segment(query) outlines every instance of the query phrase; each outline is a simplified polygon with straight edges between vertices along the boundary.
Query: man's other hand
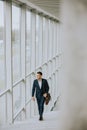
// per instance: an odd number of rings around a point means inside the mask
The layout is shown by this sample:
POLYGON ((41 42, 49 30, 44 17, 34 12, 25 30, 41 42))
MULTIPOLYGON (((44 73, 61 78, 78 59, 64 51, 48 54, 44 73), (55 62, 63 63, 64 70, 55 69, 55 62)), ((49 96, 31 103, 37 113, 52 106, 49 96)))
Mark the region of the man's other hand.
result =
POLYGON ((35 97, 32 97, 32 100, 35 101, 35 97))
POLYGON ((47 94, 46 92, 45 94, 42 95, 46 98, 47 94))

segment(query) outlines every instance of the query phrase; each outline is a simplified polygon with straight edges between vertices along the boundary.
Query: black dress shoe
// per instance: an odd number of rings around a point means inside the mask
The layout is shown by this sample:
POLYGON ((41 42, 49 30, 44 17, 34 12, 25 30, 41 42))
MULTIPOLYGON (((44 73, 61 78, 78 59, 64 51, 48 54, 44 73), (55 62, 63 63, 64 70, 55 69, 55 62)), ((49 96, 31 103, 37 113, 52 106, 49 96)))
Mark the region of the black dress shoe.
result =
POLYGON ((40 117, 39 120, 42 121, 43 119, 43 117, 40 117))

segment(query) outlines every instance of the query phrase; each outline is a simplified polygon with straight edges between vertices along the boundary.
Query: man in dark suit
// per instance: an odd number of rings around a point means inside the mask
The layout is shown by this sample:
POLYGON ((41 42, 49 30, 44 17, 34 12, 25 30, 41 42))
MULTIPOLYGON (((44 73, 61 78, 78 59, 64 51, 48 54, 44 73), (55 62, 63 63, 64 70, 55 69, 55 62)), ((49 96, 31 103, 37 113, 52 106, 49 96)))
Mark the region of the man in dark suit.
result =
POLYGON ((47 80, 42 78, 42 72, 37 72, 37 78, 38 79, 34 80, 32 90, 32 100, 35 101, 35 99, 34 95, 36 95, 37 102, 38 106, 38 109, 40 117, 39 120, 43 120, 44 104, 45 100, 45 99, 49 90, 49 86, 47 80))

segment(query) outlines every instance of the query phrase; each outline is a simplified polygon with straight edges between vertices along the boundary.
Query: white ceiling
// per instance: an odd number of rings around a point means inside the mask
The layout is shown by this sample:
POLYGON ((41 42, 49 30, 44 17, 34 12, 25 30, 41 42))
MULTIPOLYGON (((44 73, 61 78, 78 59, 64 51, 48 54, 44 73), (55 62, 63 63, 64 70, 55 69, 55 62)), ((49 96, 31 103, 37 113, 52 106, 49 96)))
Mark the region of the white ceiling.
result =
POLYGON ((42 9, 51 14, 59 18, 60 10, 60 0, 30 0, 28 1, 36 5, 37 6, 38 6, 42 9))

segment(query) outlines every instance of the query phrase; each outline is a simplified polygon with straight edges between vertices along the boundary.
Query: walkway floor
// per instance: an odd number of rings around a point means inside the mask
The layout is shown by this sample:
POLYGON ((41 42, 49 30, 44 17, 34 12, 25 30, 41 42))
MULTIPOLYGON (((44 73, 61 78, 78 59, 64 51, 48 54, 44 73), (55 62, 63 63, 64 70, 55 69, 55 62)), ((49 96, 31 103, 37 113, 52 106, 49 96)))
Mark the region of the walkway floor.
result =
POLYGON ((7 126, 2 126, 0 129, 1 130, 58 130, 58 116, 59 118, 58 114, 59 116, 59 111, 51 111, 53 112, 46 113, 44 116, 44 120, 43 121, 39 121, 38 118, 39 117, 35 117, 31 119, 29 121, 21 122, 20 124, 20 122, 13 125, 7 126))

